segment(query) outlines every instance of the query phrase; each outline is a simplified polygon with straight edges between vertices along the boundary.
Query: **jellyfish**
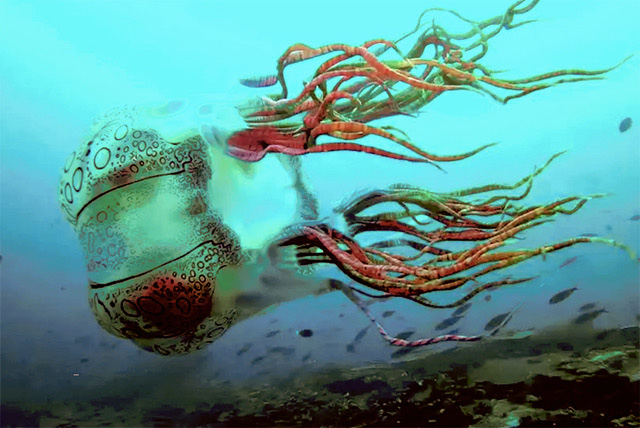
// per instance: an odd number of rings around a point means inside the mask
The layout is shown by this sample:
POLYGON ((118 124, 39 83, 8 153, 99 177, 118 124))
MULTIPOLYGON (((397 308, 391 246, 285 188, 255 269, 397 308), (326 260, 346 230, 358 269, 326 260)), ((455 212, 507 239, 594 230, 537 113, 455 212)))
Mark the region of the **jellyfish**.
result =
POLYGON ((257 311, 282 300, 273 291, 257 304, 248 287, 256 282, 249 278, 261 263, 252 249, 262 248, 277 230, 314 215, 314 197, 294 159, 284 157, 273 162, 248 165, 225 155, 218 141, 225 131, 207 126, 196 127, 189 123, 188 102, 174 102, 163 105, 116 108, 98 119, 79 148, 70 155, 63 169, 59 198, 64 215, 77 233, 87 264, 89 283, 89 304, 100 325, 114 335, 130 339, 144 349, 161 354, 186 353, 212 342, 234 322, 247 316, 241 307, 257 311), (247 212, 240 200, 250 200, 271 215, 261 217, 259 212, 247 212), (270 188, 279 195, 278 204, 273 204, 260 182, 272 181, 270 188), (243 266, 243 278, 238 277, 238 266, 243 266))
POLYGON ((279 84, 282 92, 240 105, 232 118, 204 126, 192 115, 211 115, 212 107, 181 102, 114 109, 97 120, 78 149, 71 154, 63 169, 58 198, 64 214, 76 232, 87 263, 90 307, 101 327, 110 333, 130 340, 143 349, 162 355, 191 353, 215 341, 234 323, 255 315, 269 306, 313 293, 340 290, 366 314, 389 343, 396 346, 423 346, 445 341, 476 341, 481 337, 452 334, 410 341, 390 335, 369 312, 363 299, 402 298, 432 308, 460 306, 485 290, 533 279, 508 277, 483 283, 484 276, 580 243, 599 243, 629 249, 616 241, 593 236, 583 236, 528 249, 506 249, 524 233, 561 215, 573 215, 589 200, 603 195, 574 196, 538 205, 523 204, 535 180, 560 153, 514 184, 485 184, 444 194, 403 183, 354 195, 335 208, 336 222, 318 218, 318 204, 298 156, 335 151, 356 151, 408 162, 423 162, 442 170, 442 164, 470 158, 490 145, 464 153, 434 154, 422 146, 438 142, 412 143, 404 132, 390 126, 374 126, 369 122, 397 115, 414 115, 439 96, 458 89, 485 94, 503 103, 560 84, 601 78, 608 70, 561 70, 521 79, 500 79, 480 62, 488 50, 489 40, 501 32, 531 21, 514 22, 518 16, 532 9, 538 1, 525 4, 520 0, 501 15, 475 23, 450 10, 429 9, 421 15, 415 30, 395 41, 376 39, 355 47, 340 43, 317 48, 294 44, 277 60, 276 75, 240 80, 243 85, 260 89, 279 84), (291 65, 328 56, 297 95, 290 96, 283 71, 291 65), (467 33, 453 34, 424 17, 435 12, 449 13, 471 26, 467 33), (428 296, 472 285, 464 297, 448 304, 436 303, 428 296), (390 151, 355 142, 370 135, 384 138, 406 151, 390 151), (316 265, 336 265, 345 277, 328 279, 313 276, 316 265), (285 281, 259 280, 272 269, 288 271, 285 281), (365 246, 358 236, 364 232, 381 238, 365 246), (401 40, 416 38, 412 47, 404 53, 398 46, 401 40))

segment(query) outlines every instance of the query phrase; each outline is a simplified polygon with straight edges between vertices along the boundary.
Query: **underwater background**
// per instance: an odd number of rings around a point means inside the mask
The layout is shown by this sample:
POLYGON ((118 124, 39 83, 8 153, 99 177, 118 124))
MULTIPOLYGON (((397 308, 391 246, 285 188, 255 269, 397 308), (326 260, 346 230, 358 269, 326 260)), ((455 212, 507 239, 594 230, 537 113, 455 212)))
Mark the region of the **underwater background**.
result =
MULTIPOLYGON (((361 311, 339 292, 287 302, 235 326, 207 348, 187 356, 164 358, 142 351, 129 341, 113 337, 99 327, 88 305, 86 265, 76 235, 64 219, 57 200, 60 173, 68 154, 77 148, 94 118, 112 107, 185 100, 187 112, 204 103, 214 103, 213 122, 224 124, 235 121, 235 104, 266 92, 241 86, 239 78, 274 73, 277 58, 294 42, 317 46, 338 42, 356 45, 375 38, 395 39, 413 28, 420 13, 430 6, 447 7, 478 21, 504 12, 511 1, 408 1, 394 5, 380 1, 267 2, 167 1, 5 1, 0 2, 1 318, 2 426, 68 425, 97 426, 248 424, 405 425, 517 425, 526 421, 551 421, 562 412, 569 422, 586 421, 594 425, 638 421, 638 326, 640 318, 640 276, 638 260, 618 248, 595 244, 579 245, 510 268, 508 274, 539 277, 533 281, 480 294, 455 326, 462 335, 484 334, 488 320, 519 307, 503 332, 475 343, 442 343, 403 353, 383 340, 361 311), (578 394, 576 384, 563 385, 568 402, 535 407, 545 393, 563 390, 559 384, 538 379, 567 379, 568 363, 574 376, 601 376, 578 394), (435 391, 462 391, 457 385, 479 382, 504 386, 470 404, 457 396, 438 399, 435 391), (589 303, 607 311, 586 323, 575 322, 589 303), (619 403, 623 411, 588 413, 605 399, 619 403), (511 408, 503 401, 532 385, 539 387, 511 408), (573 286, 578 289, 564 301, 550 305, 552 296, 573 286), (620 393, 589 402, 589 394, 620 393)), ((598 80, 561 85, 503 104, 477 93, 461 91, 436 99, 417 118, 393 117, 385 122, 404 130, 419 147, 440 153, 458 153, 492 142, 500 143, 466 160, 444 165, 446 174, 432 167, 354 153, 338 152, 303 156, 303 164, 326 216, 341 200, 361 189, 408 183, 441 193, 489 183, 514 183, 557 152, 569 150, 536 178, 527 202, 539 203, 570 195, 610 194, 590 201, 576 214, 560 217, 528 234, 527 247, 589 233, 612 238, 640 252, 640 33, 640 1, 543 1, 521 19, 539 20, 492 38, 485 64, 514 78, 560 69, 604 69, 635 53, 630 60, 598 80), (631 117, 632 126, 621 133, 620 122, 631 117)), ((369 306, 388 331, 414 338, 435 336, 437 324, 450 317, 453 309, 432 309, 394 299, 369 306)), ((276 197, 259 208, 261 219, 278 209, 276 197)), ((318 274, 345 280, 339 270, 326 268, 318 274)), ((292 73, 291 82, 310 78, 292 73)))

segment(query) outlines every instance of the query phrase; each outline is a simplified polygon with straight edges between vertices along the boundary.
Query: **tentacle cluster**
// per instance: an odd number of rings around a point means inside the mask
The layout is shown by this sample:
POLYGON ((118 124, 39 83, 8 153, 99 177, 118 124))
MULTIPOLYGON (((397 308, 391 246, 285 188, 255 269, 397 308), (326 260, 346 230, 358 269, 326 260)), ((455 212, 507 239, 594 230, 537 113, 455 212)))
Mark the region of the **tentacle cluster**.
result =
POLYGON ((387 189, 368 192, 358 196, 337 208, 349 226, 349 236, 324 225, 303 225, 296 235, 283 239, 279 245, 297 245, 300 263, 333 263, 357 283, 383 293, 378 295, 362 292, 370 297, 403 297, 431 307, 453 307, 462 304, 482 291, 503 285, 524 282, 533 278, 506 279, 480 284, 478 279, 492 272, 499 271, 537 256, 542 256, 579 243, 598 242, 622 248, 633 254, 626 246, 609 239, 583 236, 531 249, 499 250, 518 239, 522 232, 552 220, 553 216, 574 214, 589 200, 604 195, 578 196, 566 197, 544 205, 519 206, 518 201, 524 199, 530 191, 533 179, 544 170, 557 154, 543 166, 513 185, 494 184, 448 193, 436 193, 406 185, 395 185, 387 189), (451 304, 437 305, 425 297, 426 293, 457 289, 471 282, 476 285, 465 297, 451 304), (362 247, 355 239, 360 233, 380 231, 397 233, 401 238, 382 241, 362 247), (519 195, 502 194, 490 196, 492 192, 513 190, 525 188, 519 195), (364 214, 367 210, 375 213, 364 214))
POLYGON ((240 80, 244 85, 252 87, 281 86, 281 93, 238 108, 249 127, 234 134, 228 141, 229 154, 247 161, 257 161, 270 151, 294 155, 345 150, 363 152, 398 159, 420 162, 445 162, 467 158, 489 146, 482 146, 470 152, 456 155, 436 155, 418 148, 400 131, 391 127, 378 127, 367 124, 374 120, 397 115, 412 115, 443 93, 458 90, 469 90, 486 94, 502 103, 562 83, 598 79, 610 69, 590 71, 574 69, 556 71, 522 79, 499 79, 496 73, 479 63, 488 51, 488 41, 505 29, 511 29, 533 21, 514 22, 516 17, 531 10, 539 1, 534 0, 525 5, 525 0, 519 0, 500 15, 478 22, 465 18, 453 10, 434 8, 423 11, 415 29, 396 41, 377 39, 355 46, 335 44, 315 48, 302 44, 296 44, 288 48, 278 61, 276 75, 240 80), (328 55, 333 55, 317 68, 312 78, 297 95, 290 97, 284 71, 291 65, 328 55), (426 17, 436 12, 444 12, 452 15, 470 27, 467 32, 456 34, 450 33, 426 17), (410 150, 411 156, 351 142, 373 134, 410 150), (398 45, 415 37, 415 43, 403 54, 398 45), (319 142, 319 137, 329 136, 343 141, 319 142), (395 53, 396 59, 388 58, 387 53, 395 53), (503 96, 495 90, 508 93, 503 96))
MULTIPOLYGON (((296 156, 311 153, 350 150, 416 162, 436 163, 466 159, 490 145, 456 155, 435 155, 414 145, 402 131, 389 126, 374 126, 369 123, 375 120, 398 115, 413 115, 444 92, 464 90, 485 94, 503 103, 558 84, 597 79, 611 69, 588 71, 576 69, 556 71, 522 79, 502 79, 480 62, 488 52, 488 41, 505 29, 515 28, 532 21, 515 22, 517 17, 533 8, 539 0, 518 0, 503 14, 484 21, 472 21, 451 10, 432 8, 422 14, 415 29, 396 41, 375 39, 358 46, 334 44, 316 48, 301 44, 292 45, 278 60, 277 75, 244 80, 243 84, 253 87, 281 86, 281 93, 238 108, 248 127, 228 138, 228 153, 246 161, 257 161, 270 151, 296 156), (285 77, 287 66, 328 56, 298 94, 290 96, 285 77), (469 26, 469 31, 452 34, 425 17, 434 12, 448 13, 469 26), (352 142, 368 136, 378 136, 412 153, 408 155, 352 142), (400 43, 415 37, 414 45, 406 51, 399 49, 400 43), (323 137, 334 137, 328 142, 319 140, 323 137)), ((275 246, 294 246, 301 265, 332 263, 360 285, 337 287, 363 310, 389 343, 400 346, 421 346, 444 341, 473 341, 479 337, 453 334, 411 341, 391 337, 371 314, 355 292, 374 298, 402 297, 430 307, 456 307, 486 289, 528 281, 533 278, 491 278, 486 276, 527 260, 578 244, 599 242, 632 251, 615 241, 592 236, 582 236, 535 248, 514 249, 509 245, 519 239, 525 231, 553 220, 557 216, 574 214, 589 200, 604 195, 570 196, 542 205, 522 205, 535 179, 560 153, 513 185, 492 184, 448 193, 438 193, 404 184, 358 194, 336 209, 349 227, 341 232, 323 223, 303 223, 289 229, 275 246), (427 297, 431 293, 459 289, 467 294, 462 298, 447 304, 435 303, 427 297), (379 232, 397 237, 364 245, 360 235, 379 232)))

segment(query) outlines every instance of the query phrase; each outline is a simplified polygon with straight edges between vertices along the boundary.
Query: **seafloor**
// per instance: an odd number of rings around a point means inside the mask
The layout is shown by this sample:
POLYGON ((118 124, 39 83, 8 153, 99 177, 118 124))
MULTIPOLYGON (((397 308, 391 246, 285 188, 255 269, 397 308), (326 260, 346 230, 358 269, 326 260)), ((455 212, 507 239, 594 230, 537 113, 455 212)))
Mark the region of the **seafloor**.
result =
POLYGON ((3 403, 1 426, 376 426, 640 426, 639 327, 632 327, 569 334, 561 329, 528 335, 523 333, 492 338, 427 356, 418 351, 396 354, 391 364, 352 368, 331 367, 318 372, 296 371, 285 378, 263 379, 261 386, 226 382, 212 385, 210 391, 194 390, 192 395, 182 393, 164 403, 156 397, 150 398, 133 385, 130 396, 113 396, 105 389, 101 398, 84 401, 51 401, 45 404, 3 403))

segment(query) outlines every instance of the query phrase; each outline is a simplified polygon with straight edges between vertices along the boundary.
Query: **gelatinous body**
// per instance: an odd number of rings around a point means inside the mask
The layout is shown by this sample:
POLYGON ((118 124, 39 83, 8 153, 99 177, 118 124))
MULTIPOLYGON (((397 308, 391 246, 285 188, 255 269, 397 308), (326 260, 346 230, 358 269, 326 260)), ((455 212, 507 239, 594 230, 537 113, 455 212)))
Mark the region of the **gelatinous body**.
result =
MULTIPOLYGON (((125 108, 114 110, 97 121, 85 142, 71 154, 64 167, 59 192, 59 200, 66 217, 76 231, 85 255, 90 283, 90 305, 100 325, 112 334, 134 340, 138 345, 159 353, 187 352, 212 341, 224 332, 239 314, 228 293, 216 292, 217 278, 221 269, 235 267, 251 258, 247 249, 263 243, 252 236, 245 238, 245 250, 241 250, 242 230, 238 234, 225 224, 223 216, 241 218, 241 214, 232 215, 235 205, 224 196, 235 190, 226 184, 235 166, 214 160, 219 150, 198 131, 181 126, 167 126, 179 104, 171 103, 160 107, 125 108)), ((295 220, 293 215, 285 218, 283 225, 295 220)), ((295 210, 296 202, 288 203, 289 210, 295 210)))

